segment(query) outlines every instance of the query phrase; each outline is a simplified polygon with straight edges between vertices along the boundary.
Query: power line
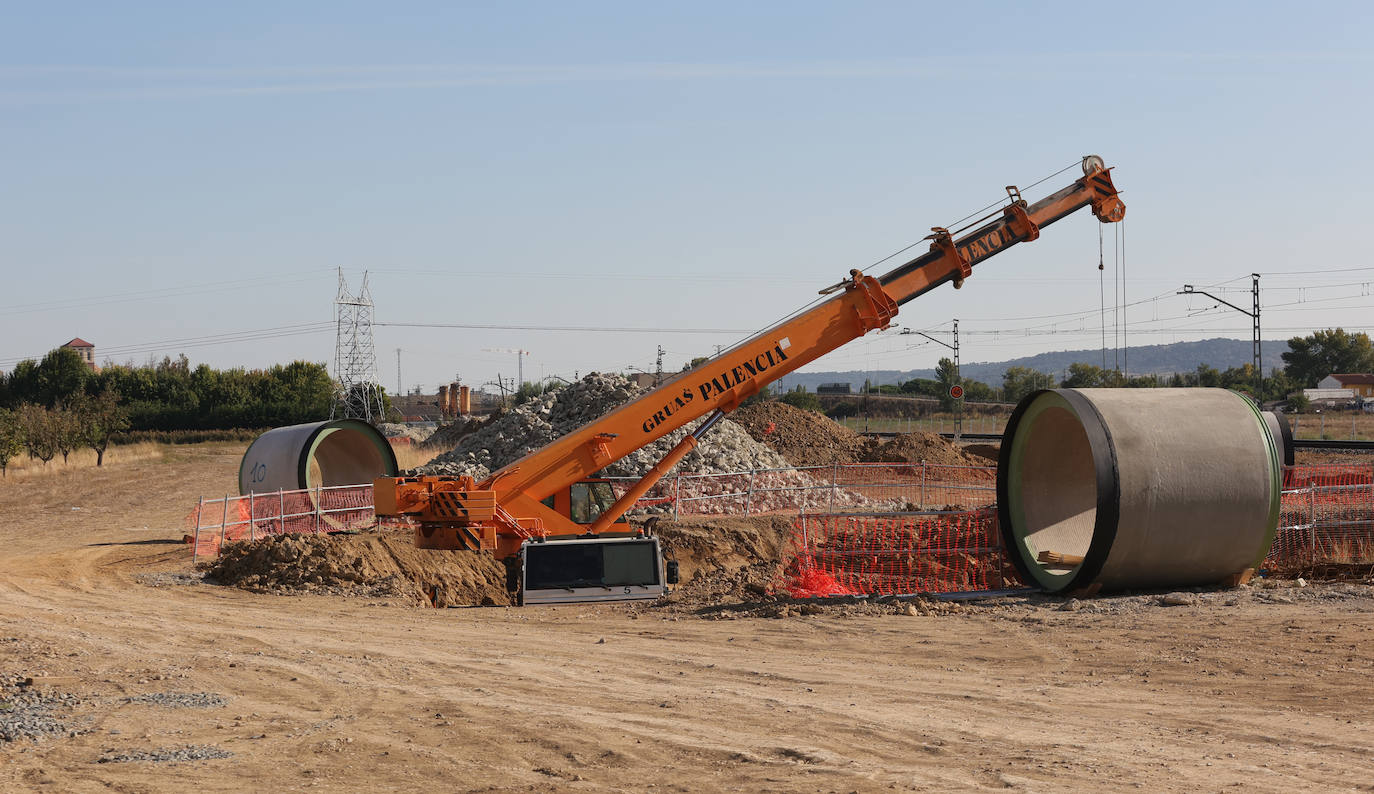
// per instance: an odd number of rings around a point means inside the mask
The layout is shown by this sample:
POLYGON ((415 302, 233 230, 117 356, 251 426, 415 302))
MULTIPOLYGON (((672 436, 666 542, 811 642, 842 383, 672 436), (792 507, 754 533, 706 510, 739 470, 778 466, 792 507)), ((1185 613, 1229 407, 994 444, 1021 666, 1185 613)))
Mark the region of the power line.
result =
POLYGON ((481 330, 502 330, 584 332, 700 334, 727 334, 754 333, 748 329, 704 328, 659 328, 625 327, 571 326, 550 326, 528 325, 443 323, 375 322, 373 326, 424 328, 439 328, 481 330))
MULTIPOLYGON (((323 322, 217 334, 195 337, 180 338, 105 347, 99 349, 103 357, 123 356, 174 349, 179 350, 248 341, 265 340, 327 332, 334 329, 334 322, 323 322)), ((0 360, 0 365, 11 366, 25 360, 40 360, 46 352, 37 354, 0 360)))

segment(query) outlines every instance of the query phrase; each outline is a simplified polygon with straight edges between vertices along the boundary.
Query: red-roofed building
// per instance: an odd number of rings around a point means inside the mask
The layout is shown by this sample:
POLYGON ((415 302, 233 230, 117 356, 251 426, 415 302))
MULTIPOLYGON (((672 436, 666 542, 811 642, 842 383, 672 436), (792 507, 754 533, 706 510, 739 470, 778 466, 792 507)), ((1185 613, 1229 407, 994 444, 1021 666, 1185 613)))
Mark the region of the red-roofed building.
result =
POLYGON ((1358 397, 1374 397, 1374 374, 1332 374, 1318 383, 1318 388, 1327 389, 1349 389, 1358 397))
POLYGON ((84 362, 93 370, 97 369, 95 363, 94 352, 95 348, 93 344, 78 337, 61 346, 63 348, 69 348, 75 350, 81 357, 84 362))

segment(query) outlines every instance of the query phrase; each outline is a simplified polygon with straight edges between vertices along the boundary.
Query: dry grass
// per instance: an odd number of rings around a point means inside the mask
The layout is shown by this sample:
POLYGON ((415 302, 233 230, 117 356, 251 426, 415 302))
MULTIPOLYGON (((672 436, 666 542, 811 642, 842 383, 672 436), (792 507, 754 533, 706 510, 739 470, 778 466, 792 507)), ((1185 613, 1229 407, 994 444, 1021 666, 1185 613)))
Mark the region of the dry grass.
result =
POLYGON ((399 468, 405 471, 428 463, 442 451, 422 448, 416 445, 393 446, 399 468))
MULTIPOLYGON (((46 465, 37 459, 29 459, 24 453, 9 462, 6 475, 0 482, 20 483, 70 474, 79 470, 96 468, 97 455, 91 449, 80 449, 72 452, 65 464, 60 455, 46 465)), ((104 455, 103 467, 116 467, 139 461, 146 461, 163 458, 170 445, 147 442, 110 447, 104 455)))
POLYGON ((1347 440, 1374 440, 1374 414, 1357 411, 1333 411, 1320 414, 1312 413, 1290 414, 1286 417, 1294 429, 1295 438, 1306 439, 1347 440))

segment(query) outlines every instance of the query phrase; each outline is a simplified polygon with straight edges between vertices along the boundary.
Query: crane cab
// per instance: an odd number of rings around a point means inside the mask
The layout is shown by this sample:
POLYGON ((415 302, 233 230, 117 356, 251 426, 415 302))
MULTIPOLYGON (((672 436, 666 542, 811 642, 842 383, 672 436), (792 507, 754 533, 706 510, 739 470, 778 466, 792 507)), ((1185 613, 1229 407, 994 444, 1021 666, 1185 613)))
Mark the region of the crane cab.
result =
MULTIPOLYGON (((616 497, 609 479, 587 479, 572 484, 567 488, 544 499, 542 503, 576 524, 583 525, 591 524, 615 503, 616 497)), ((629 531, 629 524, 622 518, 613 525, 620 531, 629 531)))

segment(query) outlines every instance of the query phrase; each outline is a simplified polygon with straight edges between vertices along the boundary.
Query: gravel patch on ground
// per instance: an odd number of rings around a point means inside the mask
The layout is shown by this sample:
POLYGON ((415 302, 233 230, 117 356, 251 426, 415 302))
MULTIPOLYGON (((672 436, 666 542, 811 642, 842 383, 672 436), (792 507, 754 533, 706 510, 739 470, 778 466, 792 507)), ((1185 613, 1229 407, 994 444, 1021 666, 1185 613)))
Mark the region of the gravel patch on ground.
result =
POLYGON ((134 578, 140 583, 152 587, 171 587, 204 584, 205 574, 199 571, 188 572, 172 571, 159 571, 157 572, 136 574, 134 578))
POLYGON ((207 692, 189 693, 161 692, 163 693, 148 693, 121 698, 121 702, 129 704, 150 705, 172 708, 193 708, 204 709, 222 707, 229 701, 221 695, 207 692))
POLYGON ((1134 616, 1158 609, 1180 610, 1228 608, 1251 604, 1281 604, 1351 602, 1374 613, 1374 582, 1309 582, 1305 580, 1264 579, 1235 588, 1195 588, 1187 590, 1113 594, 1082 598, 1026 590, 1003 595, 966 598, 953 598, 922 594, 907 596, 848 596, 796 598, 779 594, 753 595, 758 585, 716 595, 721 601, 705 604, 689 586, 645 608, 646 612, 695 617, 710 620, 731 620, 745 618, 780 618, 812 616, 848 617, 882 615, 921 617, 963 614, 987 615, 992 618, 1035 623, 1044 622, 1057 612, 1073 612, 1088 615, 1134 616))
POLYGON ((13 742, 20 739, 38 740, 45 737, 65 735, 74 736, 85 731, 69 727, 63 720, 66 714, 82 700, 73 694, 48 691, 43 688, 41 681, 23 675, 0 674, 0 742, 13 742))
POLYGON ((234 756, 232 752, 210 745, 189 745, 180 747, 167 747, 150 750, 137 750, 122 752, 108 751, 97 759, 97 763, 125 763, 134 762, 171 763, 230 758, 234 756))

